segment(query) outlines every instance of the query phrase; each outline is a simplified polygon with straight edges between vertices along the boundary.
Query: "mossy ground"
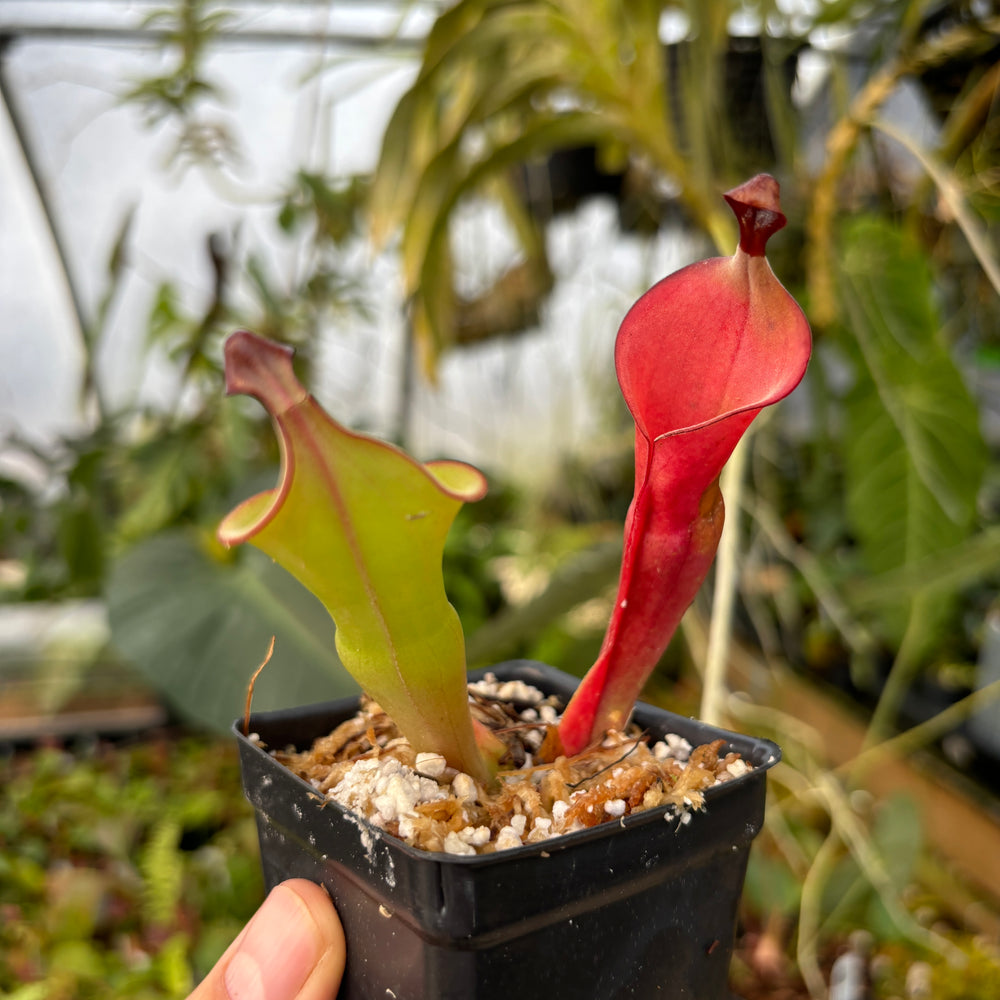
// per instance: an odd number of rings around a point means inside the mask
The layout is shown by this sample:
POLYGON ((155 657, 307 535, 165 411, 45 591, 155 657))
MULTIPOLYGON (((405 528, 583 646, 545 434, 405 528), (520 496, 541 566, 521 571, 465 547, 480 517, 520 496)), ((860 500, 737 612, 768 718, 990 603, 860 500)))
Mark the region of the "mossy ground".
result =
POLYGON ((242 796, 235 750, 228 742, 170 735, 133 745, 94 744, 82 749, 46 748, 10 755, 0 763, 3 797, 0 806, 0 995, 19 1000, 74 998, 182 998, 218 957, 259 904, 263 891, 253 814, 242 796))

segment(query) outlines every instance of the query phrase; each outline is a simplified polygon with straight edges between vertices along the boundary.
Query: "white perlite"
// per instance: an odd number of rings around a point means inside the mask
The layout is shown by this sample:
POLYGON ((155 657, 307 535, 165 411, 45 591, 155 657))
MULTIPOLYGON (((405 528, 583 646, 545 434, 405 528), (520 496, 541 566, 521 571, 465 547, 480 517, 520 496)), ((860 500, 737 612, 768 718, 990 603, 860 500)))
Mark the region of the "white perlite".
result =
MULTIPOLYGON (((380 828, 418 847, 437 842, 431 849, 454 855, 470 855, 519 848, 613 819, 619 820, 636 810, 672 805, 666 817, 676 819, 679 828, 690 821, 690 809, 702 808, 704 787, 735 778, 751 768, 732 753, 721 759, 710 746, 693 751, 685 739, 664 740, 645 750, 647 763, 634 763, 631 755, 641 744, 614 733, 608 737, 605 753, 613 762, 582 781, 570 783, 568 774, 557 773, 561 764, 541 768, 539 785, 510 771, 501 794, 509 796, 507 822, 492 824, 486 806, 487 794, 468 773, 450 771, 439 754, 410 755, 413 768, 391 752, 352 761, 326 796, 380 828), (707 771, 700 760, 682 765, 672 761, 674 785, 662 786, 647 761, 680 755, 704 758, 706 749, 711 751, 707 771), (437 779, 428 774, 440 770, 437 779)), ((359 821, 363 842, 370 838, 359 821)))
POLYGON ((475 855, 477 852, 475 847, 464 841, 459 833, 449 832, 444 841, 444 851, 449 854, 458 855, 475 855))
POLYGON ((483 679, 469 684, 469 692, 489 698, 494 698, 505 701, 512 701, 536 704, 544 700, 545 696, 543 692, 521 680, 514 680, 503 682, 499 681, 493 674, 487 673, 483 679))
POLYGON ((663 760, 671 758, 681 762, 686 762, 689 758, 693 748, 687 739, 677 734, 669 733, 664 736, 663 740, 656 743, 652 748, 655 757, 659 760, 663 760))
POLYGON ((520 836, 512 825, 502 827, 498 833, 494 842, 495 846, 497 850, 504 850, 522 846, 522 840, 520 836))
POLYGON ((390 822, 415 815, 413 810, 418 804, 440 800, 446 797, 446 791, 432 778, 422 776, 393 757, 359 760, 347 772, 338 784, 328 792, 328 797, 349 809, 367 816, 377 827, 384 828, 390 822))
POLYGON ((416 770, 422 774, 430 777, 437 778, 443 774, 446 768, 447 764, 446 760, 443 755, 437 753, 421 752, 416 755, 416 770))
POLYGON ((470 801, 476 798, 478 792, 474 778, 460 771, 453 779, 451 783, 451 791, 459 802, 470 801))
POLYGON ((446 853, 464 855, 477 854, 477 848, 483 847, 490 842, 491 833, 490 828, 483 826, 475 827, 469 826, 456 833, 449 833, 444 840, 444 849, 446 853))

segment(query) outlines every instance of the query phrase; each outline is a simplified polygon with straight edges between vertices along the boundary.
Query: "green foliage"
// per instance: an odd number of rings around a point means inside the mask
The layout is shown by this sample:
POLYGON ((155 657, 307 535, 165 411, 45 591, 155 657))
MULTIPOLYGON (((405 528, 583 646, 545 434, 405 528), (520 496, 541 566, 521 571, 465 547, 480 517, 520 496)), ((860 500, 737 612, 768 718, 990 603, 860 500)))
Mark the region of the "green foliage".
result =
POLYGON ((5 758, 0 768, 5 793, 0 806, 0 880, 4 884, 3 919, 0 923, 0 995, 27 1000, 32 997, 155 1000, 184 997, 226 947, 258 905, 263 890, 252 813, 242 797, 234 749, 227 743, 184 740, 74 754, 51 750, 5 758))
MULTIPOLYGON (((929 991, 924 994, 937 1000, 990 1000, 1000 989, 1000 958, 994 945, 984 936, 962 934, 955 937, 958 953, 949 960, 932 954, 920 959, 923 968, 922 985, 929 991)), ((915 957, 912 951, 899 945, 890 945, 880 950, 879 960, 874 969, 873 996, 887 999, 905 996, 914 979, 912 973, 915 957)))
POLYGON ((235 718, 242 716, 250 676, 265 656, 271 636, 276 637, 274 657, 254 687, 254 708, 261 710, 292 706, 355 693, 358 689, 335 656, 331 624, 320 603, 302 586, 258 551, 226 554, 208 534, 174 528, 137 543, 116 561, 107 586, 110 622, 117 647, 185 717, 220 731, 227 730, 235 718))
MULTIPOLYGON (((251 591, 248 607, 254 607, 274 573, 252 571, 253 561, 224 559, 195 543, 198 524, 214 524, 238 482, 275 459, 274 441, 263 419, 249 420, 239 407, 222 406, 221 334, 239 319, 230 302, 234 262, 222 238, 206 237, 206 258, 212 269, 213 295, 203 310, 189 310, 172 281, 162 282, 150 306, 145 359, 167 360, 177 367, 174 402, 154 411, 125 400, 121 410, 111 412, 96 367, 112 305, 129 262, 131 213, 127 213, 107 262, 108 285, 92 321, 80 323, 85 329, 81 399, 99 418, 92 430, 64 438, 44 451, 12 438, 7 441, 39 474, 40 488, 0 479, 0 554, 8 571, 2 581, 4 600, 26 600, 108 596, 113 606, 114 641, 157 689, 190 718, 220 728, 242 712, 247 679, 275 634, 278 640, 277 661, 291 660, 283 685, 269 676, 260 682, 258 706, 274 707, 355 690, 330 649, 303 635, 321 633, 303 609, 312 599, 278 582, 271 597, 277 611, 245 624, 229 613, 226 634, 240 637, 221 658, 205 661, 203 636, 194 637, 196 627, 210 628, 217 605, 203 599, 206 588, 251 591), (170 625, 137 632, 134 622, 165 619, 170 625), (148 551, 162 552, 171 551, 160 567, 149 564, 148 551), (177 571, 164 591, 162 565, 177 571), (128 581, 127 607, 121 611, 122 579, 128 581)), ((316 174, 302 174, 286 206, 294 206, 295 228, 313 225, 316 268, 305 274, 303 287, 275 293, 271 275, 261 266, 248 266, 268 326, 302 345, 299 354, 307 367, 318 315, 361 308, 356 285, 341 268, 341 251, 353 236, 362 185, 332 185, 316 174)), ((216 15, 190 3, 167 40, 183 47, 188 68, 203 59, 212 32, 220 26, 216 15)), ((47 689, 50 709, 89 683, 85 666, 47 689)), ((177 113, 194 112, 186 103, 177 113)))
MULTIPOLYGON (((855 220, 845 231, 841 296, 850 333, 859 351, 855 385, 847 400, 847 428, 844 440, 848 513, 869 572, 880 573, 909 568, 962 544, 976 525, 976 501, 986 468, 987 454, 980 431, 978 409, 941 335, 942 325, 933 301, 932 276, 928 260, 920 247, 885 220, 870 218, 855 220)), ((919 649, 926 649, 954 607, 955 592, 934 594, 933 614, 923 620, 919 649)), ((894 642, 900 642, 909 605, 897 608, 894 642)))
MULTIPOLYGON (((50 453, 22 450, 40 469, 46 485, 40 490, 12 482, 0 483, 0 543, 4 558, 21 560, 24 576, 5 595, 10 601, 95 596, 100 593, 115 557, 127 546, 172 525, 195 522, 213 516, 246 468, 240 456, 254 450, 253 439, 260 433, 239 412, 218 413, 218 398, 211 406, 183 421, 168 414, 139 413, 110 419, 91 432, 62 439, 50 453)), ((212 376, 221 396, 221 373, 212 376)))
POLYGON ((502 0, 462 0, 441 13, 427 39, 418 76, 396 107, 385 137, 371 192, 372 235, 380 243, 399 229, 406 291, 414 297, 414 334, 432 371, 439 354, 461 339, 449 235, 450 222, 462 201, 483 197, 498 200, 510 217, 526 257, 538 268, 545 267, 544 226, 553 205, 535 204, 518 179, 518 168, 539 166, 550 154, 592 146, 600 169, 625 178, 619 200, 632 222, 656 229, 670 216, 658 182, 667 180, 685 214, 723 253, 731 249, 731 230, 715 202, 716 192, 753 173, 795 164, 799 120, 790 100, 795 53, 806 44, 802 26, 770 4, 765 16, 775 32, 755 39, 730 37, 730 16, 743 7, 724 0, 681 4, 655 0, 626 4, 552 0, 512 3, 502 0), (671 16, 688 28, 682 41, 663 46, 660 22, 671 16), (529 227, 518 222, 512 204, 524 200, 539 211, 529 227), (517 197, 496 199, 496 190, 515 190, 517 197))
MULTIPOLYGON (((402 226, 402 262, 408 295, 414 296, 414 331, 429 370, 454 337, 453 267, 448 248, 448 220, 466 196, 481 195, 509 169, 560 149, 596 142, 600 148, 641 150, 678 180, 697 218, 716 230, 719 217, 704 186, 704 176, 688 164, 672 143, 671 119, 667 113, 663 55, 657 34, 661 3, 579 5, 573 1, 516 4, 463 0, 438 17, 426 42, 420 73, 395 110, 386 133, 371 196, 372 231, 377 243, 402 226)), ((524 246, 529 255, 543 253, 536 236, 524 246)))
MULTIPOLYGON (((890 908, 896 900, 885 901, 865 875, 852 855, 844 855, 826 884, 823 898, 826 924, 829 930, 848 932, 859 927, 867 928, 881 942, 907 940, 906 930, 900 927, 890 908)), ((904 795, 897 795, 880 804, 871 827, 871 847, 887 877, 886 890, 899 896, 915 881, 917 863, 924 844, 922 823, 918 808, 913 800, 904 795)))
POLYGON ((362 277, 345 267, 345 259, 360 243, 363 230, 363 207, 367 196, 368 182, 360 177, 338 179, 314 171, 298 169, 275 207, 275 221, 279 235, 297 242, 309 264, 290 284, 284 275, 274 276, 265 263, 265 255, 254 251, 246 260, 246 275, 256 302, 257 315, 246 324, 263 335, 297 347, 301 353, 308 354, 317 329, 326 324, 368 315, 369 308, 362 277))
POLYGON ((997 995, 1000 990, 1000 961, 994 949, 989 947, 982 939, 968 939, 963 950, 967 961, 960 966, 938 961, 933 966, 931 980, 934 1000, 984 1000, 997 995))
POLYGON ((291 189, 286 195, 278 215, 278 224, 283 231, 290 234, 305 226, 314 226, 316 240, 341 247, 357 236, 359 217, 367 192, 367 184, 360 178, 351 178, 345 183, 339 183, 316 172, 302 169, 296 174, 291 189))
POLYGON ((183 883, 183 868, 179 850, 182 828, 176 817, 167 814, 154 824, 140 857, 140 868, 145 884, 145 895, 143 903, 144 916, 153 926, 168 925, 180 900, 183 883))
POLYGON ((801 882, 783 860, 763 851, 756 844, 750 855, 744 887, 746 903, 754 913, 767 916, 780 915, 791 919, 798 911, 801 895, 801 882))
POLYGON ((68 579, 73 581, 74 596, 91 594, 103 576, 107 554, 102 544, 107 528, 107 496, 110 488, 105 463, 106 452, 100 446, 81 450, 66 478, 68 493, 61 505, 58 527, 58 551, 66 567, 68 579))
POLYGON ((221 163, 235 159, 238 151, 232 135, 225 126, 203 114, 201 108, 204 103, 222 99, 222 90, 206 75, 204 63, 212 42, 232 20, 231 13, 206 0, 178 0, 175 4, 150 12, 145 19, 145 26, 162 32, 164 50, 170 54, 171 64, 167 72, 138 80, 124 94, 123 99, 140 107, 150 126, 172 120, 180 129, 173 156, 195 162, 221 163))

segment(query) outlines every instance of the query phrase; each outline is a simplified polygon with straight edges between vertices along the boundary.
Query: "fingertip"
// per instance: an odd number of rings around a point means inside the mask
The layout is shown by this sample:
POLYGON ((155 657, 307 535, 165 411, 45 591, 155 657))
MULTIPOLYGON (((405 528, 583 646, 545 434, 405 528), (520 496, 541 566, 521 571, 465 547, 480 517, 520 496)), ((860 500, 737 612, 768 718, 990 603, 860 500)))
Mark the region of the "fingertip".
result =
POLYGON ((306 879, 295 878, 281 883, 276 888, 288 890, 296 895, 308 911, 314 922, 321 942, 322 951, 311 974, 298 995, 297 1000, 326 1000, 337 995, 346 964, 346 946, 342 924, 328 892, 321 886, 306 879))
POLYGON ((346 947, 342 926, 330 897, 322 887, 303 879, 292 879, 274 887, 254 916, 206 977, 189 996, 187 1000, 330 1000, 338 994, 346 963, 346 947))
POLYGON ((344 938, 342 925, 331 898, 324 887, 307 879, 295 878, 280 883, 280 885, 294 892, 302 901, 313 917, 322 935, 332 944, 343 946, 344 938))

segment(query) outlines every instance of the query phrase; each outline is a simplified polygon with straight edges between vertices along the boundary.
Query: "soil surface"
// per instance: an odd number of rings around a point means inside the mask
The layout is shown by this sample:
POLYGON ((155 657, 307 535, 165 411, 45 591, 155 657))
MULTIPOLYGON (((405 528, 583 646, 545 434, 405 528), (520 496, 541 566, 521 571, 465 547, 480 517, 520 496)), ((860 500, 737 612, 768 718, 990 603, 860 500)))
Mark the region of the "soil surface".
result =
POLYGON ((503 739, 509 749, 495 787, 488 788, 450 767, 440 754, 416 753, 377 704, 364 700, 358 714, 304 752, 275 752, 276 757, 323 795, 366 817, 376 826, 420 849, 458 854, 486 853, 543 841, 562 834, 622 818, 640 810, 668 807, 679 823, 688 822, 691 811, 703 807, 705 789, 740 776, 750 768, 736 753, 722 753, 723 740, 694 747, 678 735, 651 742, 641 731, 609 732, 603 742, 572 758, 559 754, 556 730, 559 710, 555 700, 521 681, 500 682, 490 676, 469 686, 474 715, 503 739))

